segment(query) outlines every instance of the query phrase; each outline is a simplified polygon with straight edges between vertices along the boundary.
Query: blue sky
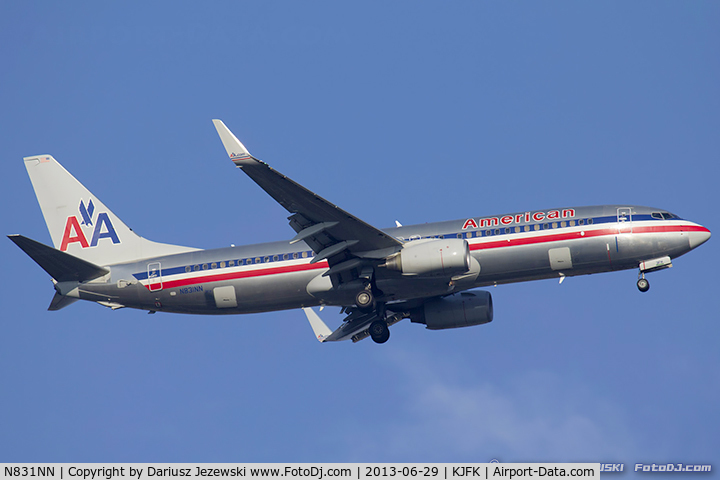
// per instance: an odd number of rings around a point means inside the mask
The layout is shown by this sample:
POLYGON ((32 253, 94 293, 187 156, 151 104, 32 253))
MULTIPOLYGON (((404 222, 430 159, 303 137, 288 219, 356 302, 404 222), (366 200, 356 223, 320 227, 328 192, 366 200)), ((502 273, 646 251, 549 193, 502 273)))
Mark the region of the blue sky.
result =
MULTIPOLYGON (((574 205, 621 203, 658 206, 718 231, 718 153, 720 145, 720 7, 715 2, 333 2, 5 2, 0 5, 0 122, 2 219, 6 234, 19 233, 51 244, 21 157, 49 152, 138 233, 152 240, 208 248, 292 238, 286 212, 228 161, 210 119, 221 118, 258 158, 367 222, 383 227, 574 205)), ((0 349, 0 461, 44 462, 406 462, 567 461, 710 463, 720 469, 720 359, 716 272, 719 256, 715 238, 665 271, 649 275, 651 292, 639 294, 634 271, 494 287, 495 321, 489 325, 435 333, 405 321, 393 327, 389 343, 317 344, 301 310, 230 317, 183 316, 108 309, 81 301, 59 312, 46 312, 53 290, 48 276, 8 240, 2 246, 0 349)), ((322 311, 331 326, 342 320, 334 308, 322 311)))

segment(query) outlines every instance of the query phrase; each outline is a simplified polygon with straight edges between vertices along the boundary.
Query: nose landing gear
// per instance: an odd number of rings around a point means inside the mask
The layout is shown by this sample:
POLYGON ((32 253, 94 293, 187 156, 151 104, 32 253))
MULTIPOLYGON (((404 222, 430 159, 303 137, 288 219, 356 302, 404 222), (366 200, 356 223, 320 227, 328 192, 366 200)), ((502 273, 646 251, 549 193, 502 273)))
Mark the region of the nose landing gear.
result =
POLYGON ((643 293, 648 291, 650 287, 649 282, 645 277, 645 271, 641 269, 639 270, 638 277, 637 286, 640 292, 644 292, 643 293))
POLYGON ((652 272, 672 267, 672 259, 668 256, 657 258, 650 260, 646 260, 639 263, 639 271, 637 285, 638 289, 642 292, 647 292, 650 288, 648 280, 645 279, 645 273, 652 272))

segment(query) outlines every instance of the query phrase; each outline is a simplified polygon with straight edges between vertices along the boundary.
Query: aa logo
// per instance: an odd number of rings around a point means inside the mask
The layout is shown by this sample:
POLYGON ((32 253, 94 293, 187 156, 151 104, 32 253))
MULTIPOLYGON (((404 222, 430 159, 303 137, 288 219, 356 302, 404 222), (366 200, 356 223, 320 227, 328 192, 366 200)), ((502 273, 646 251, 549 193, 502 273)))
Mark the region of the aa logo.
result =
POLYGON ((120 242, 111 220, 106 212, 98 213, 97 218, 93 221, 93 215, 96 209, 91 198, 86 206, 82 200, 80 202, 79 211, 82 221, 80 222, 77 216, 69 216, 67 219, 60 248, 61 251, 66 251, 69 245, 73 243, 80 243, 81 248, 96 247, 101 239, 105 238, 109 238, 113 244, 119 244, 120 242), (90 242, 88 242, 86 232, 91 233, 90 242))

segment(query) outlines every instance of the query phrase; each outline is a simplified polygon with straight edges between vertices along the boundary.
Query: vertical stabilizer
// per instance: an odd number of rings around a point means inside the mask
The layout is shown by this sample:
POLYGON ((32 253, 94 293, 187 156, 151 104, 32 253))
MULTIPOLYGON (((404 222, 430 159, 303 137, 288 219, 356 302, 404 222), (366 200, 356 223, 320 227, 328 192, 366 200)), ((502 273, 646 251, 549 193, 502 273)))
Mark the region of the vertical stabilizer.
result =
POLYGON ((158 243, 147 240, 137 235, 97 198, 66 170, 49 154, 23 158, 55 248, 98 265, 107 265, 132 261, 153 257, 197 250, 193 248, 158 243))

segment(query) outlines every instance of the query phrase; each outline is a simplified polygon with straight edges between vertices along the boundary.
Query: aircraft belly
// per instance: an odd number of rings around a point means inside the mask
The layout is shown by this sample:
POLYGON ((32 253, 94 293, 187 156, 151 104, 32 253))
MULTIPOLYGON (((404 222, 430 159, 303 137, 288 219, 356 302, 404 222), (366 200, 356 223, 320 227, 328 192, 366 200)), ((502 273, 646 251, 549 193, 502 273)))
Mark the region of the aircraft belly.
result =
POLYGON ((607 271, 614 269, 608 255, 607 237, 548 243, 539 245, 525 245, 484 250, 480 250, 474 253, 481 266, 481 270, 477 280, 478 285, 485 286, 497 283, 509 283, 546 278, 556 278, 561 274, 567 276, 582 275, 596 270, 607 271))
POLYGON ((281 309, 298 308, 302 305, 316 305, 317 301, 306 292, 306 286, 315 273, 312 272, 295 272, 275 275, 271 278, 249 279, 251 278, 237 280, 233 283, 237 294, 238 309, 244 312, 248 311, 257 312, 281 309))
POLYGON ((258 278, 243 278, 224 281, 200 283, 169 288, 162 288, 152 291, 147 286, 140 283, 127 284, 122 282, 109 282, 105 284, 85 284, 80 286, 79 293, 81 299, 93 301, 110 302, 128 307, 156 311, 197 314, 228 314, 251 313, 297 308, 301 306, 316 306, 318 301, 307 293, 306 286, 316 272, 293 272, 271 275, 258 278))
POLYGON ((426 297, 446 295, 455 291, 450 285, 450 280, 446 278, 428 277, 401 277, 399 278, 386 278, 380 279, 376 282, 377 288, 385 294, 385 301, 405 300, 426 297))

